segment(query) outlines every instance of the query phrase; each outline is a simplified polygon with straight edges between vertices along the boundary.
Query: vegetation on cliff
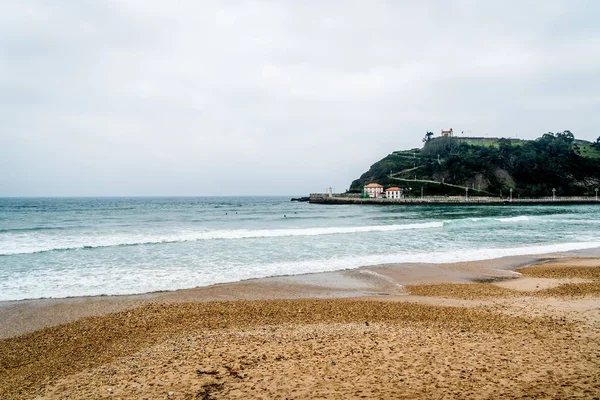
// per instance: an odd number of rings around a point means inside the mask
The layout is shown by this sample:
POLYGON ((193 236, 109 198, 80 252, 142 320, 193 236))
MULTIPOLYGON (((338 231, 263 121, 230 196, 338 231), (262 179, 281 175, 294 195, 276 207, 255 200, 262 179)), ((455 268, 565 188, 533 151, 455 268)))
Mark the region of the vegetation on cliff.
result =
POLYGON ((394 152, 371 166, 369 170, 351 184, 350 192, 360 192, 365 184, 375 181, 385 186, 401 186, 414 195, 420 194, 421 188, 429 195, 464 194, 467 187, 471 195, 507 195, 509 190, 513 189, 513 196, 550 196, 555 188, 557 195, 593 195, 600 184, 600 138, 593 143, 576 139, 570 131, 548 133, 535 140, 496 139, 445 137, 432 138, 431 133, 425 135, 423 148, 394 152))

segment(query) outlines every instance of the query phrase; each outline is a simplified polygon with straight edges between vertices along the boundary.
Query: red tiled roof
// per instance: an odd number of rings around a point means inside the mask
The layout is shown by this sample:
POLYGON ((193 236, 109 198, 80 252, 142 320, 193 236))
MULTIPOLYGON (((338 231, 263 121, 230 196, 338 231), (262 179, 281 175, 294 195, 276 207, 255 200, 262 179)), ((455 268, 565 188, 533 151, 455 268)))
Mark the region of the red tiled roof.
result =
POLYGON ((399 191, 401 190, 397 187, 393 187, 389 188, 385 190, 386 192, 389 191, 399 191))
POLYGON ((383 188, 383 186, 377 183, 371 183, 367 185, 366 184, 365 188, 383 188))

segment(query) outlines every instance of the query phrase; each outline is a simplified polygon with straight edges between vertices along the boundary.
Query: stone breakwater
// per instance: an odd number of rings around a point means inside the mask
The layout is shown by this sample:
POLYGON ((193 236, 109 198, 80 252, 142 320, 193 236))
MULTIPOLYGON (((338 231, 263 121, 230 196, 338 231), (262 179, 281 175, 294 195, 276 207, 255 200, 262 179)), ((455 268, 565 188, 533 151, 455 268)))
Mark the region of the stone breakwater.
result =
POLYGON ((541 205, 563 204, 595 204, 600 205, 600 201, 594 197, 583 197, 529 198, 513 198, 466 196, 436 196, 414 197, 408 197, 396 199, 380 198, 364 198, 354 195, 343 195, 337 194, 330 197, 326 194, 310 194, 309 202, 315 204, 359 204, 382 205, 395 205, 399 204, 414 205, 424 205, 428 204, 441 205, 526 205, 538 204, 541 205))

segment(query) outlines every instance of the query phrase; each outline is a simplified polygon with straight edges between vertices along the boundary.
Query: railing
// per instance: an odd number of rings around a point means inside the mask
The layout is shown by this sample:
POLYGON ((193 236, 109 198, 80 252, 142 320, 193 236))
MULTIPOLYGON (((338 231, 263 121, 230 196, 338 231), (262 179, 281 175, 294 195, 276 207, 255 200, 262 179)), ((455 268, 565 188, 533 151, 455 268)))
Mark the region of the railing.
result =
POLYGON ((517 203, 592 203, 596 202, 600 203, 599 199, 594 196, 565 196, 561 197, 557 196, 539 197, 535 198, 531 197, 511 197, 473 196, 421 196, 394 198, 364 198, 359 194, 334 194, 331 196, 325 193, 312 193, 310 196, 310 202, 329 203, 366 203, 375 204, 398 203, 406 203, 410 204, 417 203, 445 203, 494 204, 517 203))

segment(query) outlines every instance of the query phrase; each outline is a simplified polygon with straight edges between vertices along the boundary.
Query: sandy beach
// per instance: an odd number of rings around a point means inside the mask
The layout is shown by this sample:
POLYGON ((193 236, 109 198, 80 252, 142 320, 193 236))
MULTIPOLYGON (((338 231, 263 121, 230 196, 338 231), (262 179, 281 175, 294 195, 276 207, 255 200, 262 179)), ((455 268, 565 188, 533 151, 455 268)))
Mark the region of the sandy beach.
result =
POLYGON ((49 1, 0 1, 0 400, 153 400, 554 399, 600 399, 600 0, 574 1, 200 1, 187 0, 49 1))
POLYGON ((570 254, 502 259, 452 264, 383 265, 345 271, 263 279, 194 289, 129 296, 111 296, 7 302, 0 304, 0 399, 70 399, 111 398, 116 399, 323 398, 597 398, 600 394, 600 258, 570 254))

